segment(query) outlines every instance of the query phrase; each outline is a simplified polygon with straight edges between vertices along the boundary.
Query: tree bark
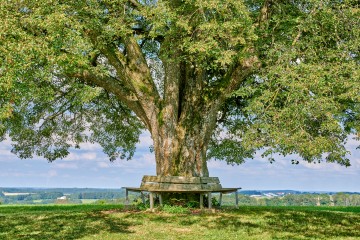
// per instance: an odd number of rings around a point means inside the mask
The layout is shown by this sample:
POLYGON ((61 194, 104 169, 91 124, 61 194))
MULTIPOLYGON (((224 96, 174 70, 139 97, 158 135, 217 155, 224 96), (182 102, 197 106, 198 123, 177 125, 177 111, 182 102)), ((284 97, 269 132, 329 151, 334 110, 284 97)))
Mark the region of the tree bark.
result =
POLYGON ((154 148, 157 166, 156 170, 158 175, 167 176, 195 176, 197 177, 209 175, 206 160, 206 154, 208 142, 205 139, 200 126, 188 126, 192 128, 188 128, 184 127, 177 125, 174 132, 173 129, 167 130, 165 129, 169 126, 163 126, 160 130, 160 134, 152 134, 152 138, 154 139, 154 148))
POLYGON ((154 141, 154 148, 157 166, 156 170, 158 175, 169 176, 192 176, 196 177, 209 176, 207 165, 206 156, 207 149, 211 134, 215 130, 217 113, 221 105, 215 100, 206 100, 206 97, 200 94, 204 88, 204 73, 193 69, 187 64, 179 62, 164 61, 165 74, 165 88, 162 108, 158 120, 156 130, 151 132, 152 137, 154 141))
MULTIPOLYGON (((109 77, 99 76, 89 71, 85 71, 74 76, 87 83, 91 83, 103 88, 117 96, 119 100, 125 103, 139 118, 150 132, 153 140, 156 163, 156 174, 162 176, 189 176, 200 177, 209 175, 206 154, 211 135, 215 129, 219 111, 222 105, 231 92, 238 87, 241 82, 251 71, 258 59, 254 58, 245 59, 241 62, 234 62, 224 76, 219 80, 220 84, 212 86, 211 74, 204 69, 189 62, 182 61, 180 50, 175 52, 165 48, 160 56, 164 69, 164 89, 163 96, 160 95, 152 78, 150 69, 138 43, 133 37, 124 38, 124 52, 117 51, 114 46, 104 47, 99 49, 109 62, 116 70, 116 76, 109 77)), ((95 46, 98 40, 96 31, 88 31, 87 34, 95 46)))

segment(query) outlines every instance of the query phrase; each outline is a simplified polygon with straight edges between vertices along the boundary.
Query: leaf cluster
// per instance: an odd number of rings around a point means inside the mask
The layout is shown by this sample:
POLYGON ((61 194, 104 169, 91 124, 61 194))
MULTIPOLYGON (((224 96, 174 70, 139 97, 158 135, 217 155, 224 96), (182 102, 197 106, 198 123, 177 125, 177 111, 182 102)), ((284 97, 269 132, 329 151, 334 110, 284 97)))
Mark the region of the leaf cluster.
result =
MULTIPOLYGON (((133 37, 141 49, 158 91, 163 94, 165 86, 163 62, 185 63, 191 68, 204 73, 203 99, 210 102, 220 98, 226 99, 218 115, 218 130, 214 133, 209 150, 209 157, 225 160, 229 163, 240 163, 251 157, 260 149, 266 149, 265 155, 270 157, 275 151, 284 155, 297 154, 309 162, 325 161, 349 165, 345 144, 349 133, 359 137, 360 101, 359 53, 360 45, 360 14, 358 1, 352 0, 339 1, 301 0, 282 1, 266 0, 173 0, 169 1, 103 0, 76 1, 64 0, 52 0, 40 1, 21 0, 15 1, 2 1, 0 8, 0 104, 0 140, 8 135, 14 142, 13 151, 21 157, 31 157, 33 153, 43 156, 51 161, 66 156, 70 147, 77 147, 84 141, 99 142, 111 159, 132 157, 139 133, 144 126, 128 107, 133 98, 121 98, 121 94, 131 92, 126 79, 115 65, 134 63, 141 63, 141 59, 131 59, 131 54, 125 46, 129 37, 133 37), (249 59, 256 59, 259 64, 249 63, 253 68, 251 74, 244 74, 245 68, 233 75, 227 74, 241 64, 245 66, 249 59), (116 88, 109 84, 107 90, 81 77, 88 73, 101 84, 110 79, 116 88), (231 81, 237 77, 236 90, 229 93, 224 90, 231 81), (118 62, 108 58, 115 55, 118 62)), ((143 87, 145 94, 151 90, 143 87)))
MULTIPOLYGON (((234 163, 241 163, 255 151, 265 148, 264 156, 268 156, 271 163, 273 160, 272 155, 277 152, 284 155, 299 154, 301 158, 309 162, 336 162, 346 166, 350 165, 347 151, 344 146, 350 134, 359 134, 360 77, 359 72, 359 29, 353 26, 360 26, 358 5, 353 1, 292 1, 288 2, 274 1, 269 1, 267 19, 257 30, 259 37, 256 43, 258 54, 262 63, 261 69, 246 80, 228 101, 222 112, 223 116, 220 120, 219 133, 215 134, 210 152, 211 157, 225 159, 234 163)), ((251 13, 258 18, 261 14, 261 4, 258 9, 251 13)), ((299 163, 296 159, 292 163, 299 163)))

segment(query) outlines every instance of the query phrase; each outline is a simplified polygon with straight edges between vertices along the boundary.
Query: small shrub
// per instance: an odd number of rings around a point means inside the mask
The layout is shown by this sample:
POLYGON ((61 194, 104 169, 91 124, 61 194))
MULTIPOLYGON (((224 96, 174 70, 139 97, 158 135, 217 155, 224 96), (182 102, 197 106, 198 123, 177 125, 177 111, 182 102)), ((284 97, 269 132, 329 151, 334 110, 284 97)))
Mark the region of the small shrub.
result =
POLYGON ((107 201, 103 199, 101 199, 96 201, 95 200, 95 204, 102 205, 107 204, 107 201))
POLYGON ((189 208, 199 208, 200 207, 200 203, 197 201, 190 201, 186 203, 186 207, 189 208))
POLYGON ((167 205, 167 204, 162 207, 162 211, 169 213, 180 214, 188 213, 189 211, 189 209, 181 206, 171 205, 167 205))
POLYGON ((181 199, 183 198, 178 199, 176 198, 173 198, 169 199, 169 205, 180 206, 185 206, 185 205, 187 201, 186 199, 181 199))
POLYGON ((145 210, 150 207, 150 205, 148 199, 145 203, 145 205, 143 202, 141 198, 138 198, 134 200, 132 204, 135 208, 142 211, 145 210))
POLYGON ((215 207, 220 207, 220 204, 218 200, 214 197, 210 200, 212 200, 212 206, 215 207))

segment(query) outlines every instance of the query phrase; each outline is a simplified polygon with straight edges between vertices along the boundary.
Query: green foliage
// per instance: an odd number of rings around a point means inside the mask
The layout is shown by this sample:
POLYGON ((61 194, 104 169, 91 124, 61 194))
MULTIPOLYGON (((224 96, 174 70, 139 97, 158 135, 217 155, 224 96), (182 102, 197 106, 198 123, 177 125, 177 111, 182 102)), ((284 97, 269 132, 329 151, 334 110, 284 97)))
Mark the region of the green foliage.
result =
POLYGON ((107 191, 105 192, 83 192, 75 193, 70 195, 69 198, 74 199, 113 199, 125 197, 123 192, 115 192, 107 191))
POLYGON ((217 199, 218 198, 213 197, 211 198, 212 206, 215 207, 220 207, 220 203, 219 202, 217 199))
POLYGON ((169 205, 165 204, 162 208, 161 206, 161 210, 168 213, 177 214, 182 214, 189 213, 189 209, 185 207, 174 205, 169 205))
POLYGON ((189 208, 199 208, 200 206, 200 205, 199 201, 195 201, 191 200, 193 201, 187 201, 186 203, 186 207, 189 208))
POLYGON ((97 200, 95 203, 95 204, 102 205, 107 204, 107 201, 103 199, 99 199, 101 200, 97 200))
MULTIPOLYGON (((210 0, 138 1, 134 0, 44 1, 17 1, 1 1, 0 8, 0 108, 0 141, 9 136, 14 143, 13 152, 22 158, 29 158, 34 154, 45 157, 50 161, 68 156, 70 148, 78 148, 82 142, 98 142, 110 159, 129 159, 133 156, 140 132, 145 128, 152 129, 149 116, 160 115, 166 89, 164 64, 180 63, 186 66, 181 73, 186 75, 191 80, 187 86, 197 79, 201 79, 197 86, 201 86, 200 93, 194 90, 193 95, 201 95, 202 101, 210 106, 217 101, 222 101, 218 110, 217 127, 210 143, 209 158, 215 158, 238 164, 253 156, 260 149, 266 149, 264 156, 271 158, 272 154, 279 153, 283 155, 298 154, 307 162, 335 162, 346 166, 350 165, 344 145, 349 134, 359 137, 360 91, 359 55, 360 39, 360 15, 358 0, 336 1, 311 0, 277 1, 253 0, 210 0), (142 55, 136 55, 130 43, 136 43, 142 55), (149 105, 155 109, 160 108, 157 114, 149 109, 149 105)), ((210 125, 210 120, 199 118, 210 125)), ((182 90, 175 96, 182 96, 182 90)), ((194 119, 199 115, 191 113, 194 119)), ((156 119, 156 124, 163 119, 156 119)))
POLYGON ((137 209, 143 211, 150 208, 150 204, 148 198, 145 202, 144 204, 141 198, 136 198, 132 203, 133 206, 137 209))
MULTIPOLYGON (((284 196, 278 197, 254 197, 246 195, 240 194, 238 195, 239 199, 239 205, 242 206, 306 206, 320 207, 325 206, 336 206, 340 207, 351 206, 360 206, 360 194, 351 194, 337 193, 332 195, 326 194, 288 194, 284 196)), ((222 201, 222 206, 234 206, 234 196, 230 195, 224 195, 222 201)))
MULTIPOLYGON (((336 162, 346 166, 350 165, 344 145, 348 134, 356 134, 359 130, 359 98, 360 94, 359 55, 360 37, 359 28, 353 28, 359 25, 359 5, 354 1, 296 1, 288 2, 272 2, 265 17, 269 19, 255 32, 260 36, 255 42, 262 67, 250 77, 246 79, 224 107, 226 115, 218 130, 227 134, 216 134, 210 150, 210 156, 219 159, 225 159, 231 163, 242 163, 246 157, 253 156, 254 151, 266 147, 263 156, 268 156, 271 162, 273 153, 279 153, 283 155, 298 154, 305 160, 309 162, 320 162, 324 159, 328 162, 336 162)), ((259 17, 260 12, 254 11, 254 15, 259 17)), ((247 1, 250 6, 255 2, 247 1)))

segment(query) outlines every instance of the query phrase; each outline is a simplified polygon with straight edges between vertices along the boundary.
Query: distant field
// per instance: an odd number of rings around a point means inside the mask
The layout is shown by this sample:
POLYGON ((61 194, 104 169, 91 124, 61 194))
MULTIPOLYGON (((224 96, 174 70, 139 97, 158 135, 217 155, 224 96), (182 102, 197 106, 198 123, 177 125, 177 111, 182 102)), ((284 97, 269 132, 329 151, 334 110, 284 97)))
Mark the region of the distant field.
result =
POLYGON ((14 196, 29 195, 33 193, 15 193, 1 192, 5 195, 3 196, 14 196))
POLYGON ((77 205, 8 206, 0 206, 0 239, 101 239, 189 239, 193 240, 210 239, 315 239, 360 239, 360 207, 241 207, 237 209, 230 209, 218 210, 214 213, 204 212, 193 210, 186 213, 171 213, 160 211, 153 213, 145 211, 127 210, 120 205, 110 205, 83 204, 77 205))
POLYGON ((81 199, 81 203, 86 204, 94 203, 95 202, 99 200, 97 199, 81 199))

